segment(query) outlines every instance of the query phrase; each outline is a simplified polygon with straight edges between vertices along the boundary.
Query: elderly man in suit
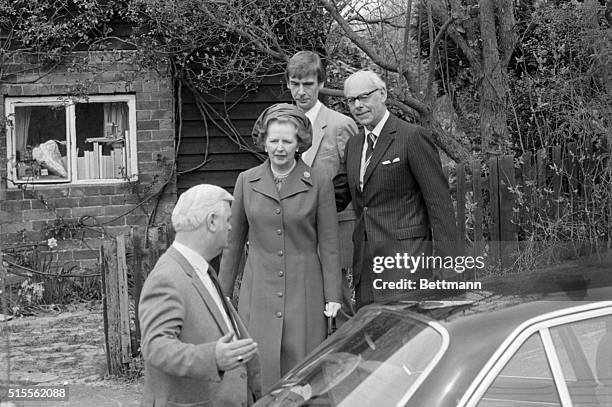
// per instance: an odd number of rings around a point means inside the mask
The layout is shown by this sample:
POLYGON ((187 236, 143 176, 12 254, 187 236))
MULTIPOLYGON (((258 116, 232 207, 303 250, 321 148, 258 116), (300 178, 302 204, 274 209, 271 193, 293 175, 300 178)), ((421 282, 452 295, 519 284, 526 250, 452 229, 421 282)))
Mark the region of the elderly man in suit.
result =
POLYGON ((174 242, 159 260, 145 282, 140 299, 139 316, 142 329, 142 351, 145 362, 145 382, 141 406, 219 406, 234 407, 251 405, 260 394, 259 363, 256 344, 249 336, 237 313, 229 302, 221 293, 217 277, 208 263, 227 246, 230 227, 230 210, 231 194, 219 187, 202 184, 191 188, 180 196, 172 214, 172 223, 177 233, 174 242))
MULTIPOLYGON (((407 295, 407 290, 381 289, 374 286, 373 256, 379 248, 385 245, 409 256, 427 256, 432 254, 432 237, 436 255, 442 256, 453 255, 456 230, 455 218, 447 180, 443 173, 439 156, 428 131, 422 127, 405 122, 388 112, 385 104, 387 92, 385 83, 372 71, 363 70, 354 73, 345 80, 344 91, 351 113, 357 122, 363 126, 363 131, 348 141, 346 148, 346 163, 334 179, 337 209, 341 210, 352 200, 357 217, 353 240, 355 245, 354 262, 357 306, 362 306, 372 302, 379 302, 407 295)), ((420 270, 413 274, 407 269, 396 269, 390 274, 382 274, 383 279, 398 281, 402 278, 429 278, 432 270, 420 270)))
MULTIPOLYGON (((302 160, 308 165, 321 171, 331 180, 337 173, 344 159, 345 148, 348 140, 357 133, 357 126, 351 118, 329 108, 319 101, 319 93, 326 81, 326 72, 319 55, 311 51, 301 51, 294 54, 288 62, 285 73, 288 88, 296 105, 310 120, 313 130, 312 146, 301 155, 302 160)), ((353 252, 352 237, 355 220, 355 213, 350 203, 346 209, 338 214, 340 246, 340 254, 341 268, 343 272, 343 303, 342 307, 344 314, 353 315, 352 292, 347 279, 351 269, 353 252)), ((338 314, 339 322, 344 322, 343 314, 338 314)))

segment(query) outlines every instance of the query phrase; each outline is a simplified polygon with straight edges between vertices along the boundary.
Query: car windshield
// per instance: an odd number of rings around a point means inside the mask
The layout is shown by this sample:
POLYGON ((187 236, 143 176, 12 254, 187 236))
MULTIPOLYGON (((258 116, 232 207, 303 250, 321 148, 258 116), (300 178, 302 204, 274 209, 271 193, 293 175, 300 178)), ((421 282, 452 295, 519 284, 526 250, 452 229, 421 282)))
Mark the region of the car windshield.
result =
POLYGON ((313 353, 304 363, 294 369, 255 405, 260 406, 374 406, 395 406, 417 384, 417 380, 431 363, 442 348, 443 338, 440 332, 424 322, 392 309, 370 309, 356 322, 347 324, 313 353))

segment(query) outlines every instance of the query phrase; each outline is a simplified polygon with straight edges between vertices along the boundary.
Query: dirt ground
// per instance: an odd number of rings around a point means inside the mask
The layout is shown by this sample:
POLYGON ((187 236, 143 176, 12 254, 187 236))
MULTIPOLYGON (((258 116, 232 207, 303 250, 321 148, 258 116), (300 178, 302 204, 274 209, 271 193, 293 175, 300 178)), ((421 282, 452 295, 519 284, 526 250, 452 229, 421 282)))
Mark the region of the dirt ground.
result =
POLYGON ((72 305, 67 310, 46 312, 33 317, 18 318, 0 324, 0 378, 1 394, 5 394, 7 383, 12 386, 25 385, 67 385, 69 392, 69 400, 64 402, 17 402, 12 404, 0 399, 0 407, 9 406, 99 406, 134 407, 138 405, 142 391, 142 378, 135 371, 130 373, 130 377, 123 379, 110 378, 107 374, 102 309, 100 302, 72 305))

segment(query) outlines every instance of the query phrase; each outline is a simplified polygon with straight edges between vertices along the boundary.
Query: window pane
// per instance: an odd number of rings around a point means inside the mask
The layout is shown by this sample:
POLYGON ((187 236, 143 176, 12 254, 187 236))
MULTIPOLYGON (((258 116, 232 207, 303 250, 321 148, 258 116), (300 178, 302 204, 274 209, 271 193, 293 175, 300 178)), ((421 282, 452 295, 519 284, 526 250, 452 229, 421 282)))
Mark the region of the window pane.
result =
POLYGON ((75 105, 76 123, 77 179, 121 179, 129 175, 125 157, 126 151, 126 142, 129 132, 128 106, 127 102, 118 102, 114 103, 80 103, 75 105))
POLYGON ((443 340, 441 334, 433 328, 422 322, 390 311, 369 310, 359 322, 347 329, 343 327, 326 346, 321 348, 306 362, 294 369, 291 374, 277 384, 261 403, 265 405, 276 406, 286 405, 351 407, 356 406, 395 406, 402 397, 412 388, 441 349, 443 340))
POLYGON ((20 181, 53 180, 68 180, 68 165, 66 131, 66 113, 64 105, 50 105, 48 106, 15 106, 14 129, 15 153, 15 171, 16 179, 20 181))
POLYGON ((522 345, 502 370, 478 404, 479 407, 507 407, 530 406, 561 406, 560 401, 546 356, 544 348, 539 334, 534 334, 522 345))
POLYGON ((550 329, 554 344, 558 354, 563 372, 573 404, 583 406, 612 406, 612 316, 604 316, 567 324, 550 329))

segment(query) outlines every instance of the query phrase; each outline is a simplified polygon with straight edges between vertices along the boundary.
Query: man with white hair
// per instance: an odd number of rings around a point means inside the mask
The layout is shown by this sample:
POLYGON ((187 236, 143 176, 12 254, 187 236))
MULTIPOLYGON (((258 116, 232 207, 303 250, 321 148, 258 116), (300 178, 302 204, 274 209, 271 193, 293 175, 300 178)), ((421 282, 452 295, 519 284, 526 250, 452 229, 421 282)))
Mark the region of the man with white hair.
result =
POLYGON ((436 255, 443 257, 454 254, 454 244, 456 232, 455 218, 447 180, 443 173, 438 153, 431 139, 430 132, 422 127, 408 123, 389 113, 385 104, 387 93, 386 85, 376 73, 364 69, 352 74, 344 82, 344 94, 352 115, 363 128, 358 135, 348 140, 345 154, 347 160, 334 179, 337 210, 342 210, 352 201, 357 217, 353 238, 354 248, 353 265, 357 306, 400 298, 409 294, 408 290, 396 290, 390 285, 382 284, 431 277, 432 269, 421 268, 415 270, 402 264, 389 272, 373 270, 373 258, 385 252, 390 255, 396 253, 414 259, 431 255, 434 249, 436 255))
POLYGON ((237 313, 221 292, 216 275, 208 263, 227 246, 230 227, 230 202, 234 199, 224 188, 203 184, 192 187, 180 196, 172 214, 172 221, 176 234, 174 242, 160 258, 145 282, 140 299, 139 316, 142 329, 142 352, 145 362, 145 382, 141 406, 205 405, 234 407, 250 405, 261 394, 257 345, 249 336, 237 313))

